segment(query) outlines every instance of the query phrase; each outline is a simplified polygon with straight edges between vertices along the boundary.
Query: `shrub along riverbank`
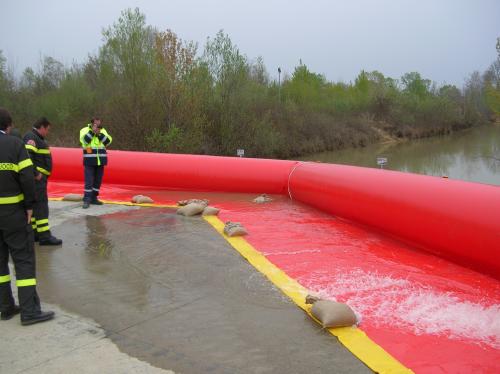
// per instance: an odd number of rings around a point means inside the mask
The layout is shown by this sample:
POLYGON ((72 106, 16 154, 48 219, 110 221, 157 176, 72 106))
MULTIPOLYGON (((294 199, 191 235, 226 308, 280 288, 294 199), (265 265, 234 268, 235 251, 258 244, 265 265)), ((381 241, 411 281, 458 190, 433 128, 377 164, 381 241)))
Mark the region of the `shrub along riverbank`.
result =
POLYGON ((353 83, 328 82, 324 76, 310 71, 301 61, 291 76, 285 76, 281 84, 270 79, 262 59, 248 60, 222 31, 209 39, 201 52, 195 43, 182 40, 172 31, 160 31, 146 24, 144 15, 137 9, 123 11, 119 20, 103 32, 104 42, 97 53, 81 64, 68 67, 50 57, 44 57, 38 72, 28 67, 19 79, 15 80, 0 52, 0 105, 12 111, 17 127, 27 130, 37 117, 45 115, 54 123, 50 144, 64 146, 78 146, 78 130, 94 115, 102 116, 105 125, 114 136, 113 149, 222 155, 234 155, 239 148, 244 148, 247 156, 282 158, 369 144, 388 136, 396 138, 415 138, 443 134, 487 122, 500 111, 500 63, 498 58, 484 74, 472 73, 462 90, 452 85, 438 86, 415 72, 408 73, 397 79, 386 77, 380 72, 361 72, 353 83))

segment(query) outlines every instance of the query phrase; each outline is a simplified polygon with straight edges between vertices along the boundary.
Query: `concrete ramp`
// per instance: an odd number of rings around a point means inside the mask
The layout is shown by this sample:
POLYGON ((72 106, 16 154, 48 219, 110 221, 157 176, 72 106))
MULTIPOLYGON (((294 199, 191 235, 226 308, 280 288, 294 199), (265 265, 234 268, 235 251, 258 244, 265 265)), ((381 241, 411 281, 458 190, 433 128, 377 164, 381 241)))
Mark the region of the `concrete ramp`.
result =
MULTIPOLYGON (((72 320, 84 317, 91 320, 89 330, 95 330, 96 339, 81 343, 87 349, 96 348, 105 342, 113 342, 125 356, 143 361, 144 367, 136 369, 137 361, 131 361, 128 372, 153 372, 156 367, 183 373, 361 373, 370 371, 330 335, 324 331, 242 258, 213 228, 200 218, 188 218, 176 215, 172 208, 143 208, 106 205, 84 211, 75 203, 51 202, 51 221, 55 233, 64 239, 64 246, 57 248, 37 247, 39 289, 43 303, 57 304, 67 312, 59 313, 54 321, 31 328, 21 327, 18 320, 9 321, 12 335, 18 337, 12 347, 22 343, 23 348, 43 352, 47 347, 43 340, 27 338, 34 329, 45 328, 49 339, 55 341, 79 332, 69 324, 56 329, 67 316, 72 320)), ((72 350, 61 348, 58 354, 44 356, 47 360, 33 363, 38 372, 52 372, 57 360, 73 370, 80 361, 71 359, 72 350)), ((2 372, 19 372, 27 368, 20 363, 21 355, 18 360, 2 361, 2 372)), ((104 366, 122 360, 111 355, 93 363, 102 366, 100 372, 125 372, 118 367, 110 371, 104 366)))

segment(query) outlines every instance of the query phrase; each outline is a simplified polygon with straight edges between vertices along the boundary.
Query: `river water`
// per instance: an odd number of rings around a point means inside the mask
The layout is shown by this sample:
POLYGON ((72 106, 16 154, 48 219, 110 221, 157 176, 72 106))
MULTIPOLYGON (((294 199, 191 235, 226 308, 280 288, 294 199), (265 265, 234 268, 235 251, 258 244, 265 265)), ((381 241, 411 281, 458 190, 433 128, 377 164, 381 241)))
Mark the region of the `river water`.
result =
POLYGON ((364 148, 353 148, 335 152, 327 152, 310 155, 300 159, 330 163, 345 164, 377 168, 377 157, 387 158, 387 164, 382 167, 388 169, 437 176, 446 176, 450 178, 496 185, 500 185, 500 125, 489 125, 465 130, 446 136, 399 142, 371 145, 364 148))

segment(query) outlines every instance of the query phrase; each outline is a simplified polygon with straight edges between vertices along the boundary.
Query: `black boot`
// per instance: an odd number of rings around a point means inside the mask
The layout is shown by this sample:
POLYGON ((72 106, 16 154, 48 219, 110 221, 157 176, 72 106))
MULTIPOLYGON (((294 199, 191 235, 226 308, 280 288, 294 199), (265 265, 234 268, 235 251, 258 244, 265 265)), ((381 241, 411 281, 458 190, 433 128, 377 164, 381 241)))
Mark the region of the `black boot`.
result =
POLYGON ((45 311, 47 312, 40 311, 40 312, 34 315, 26 316, 21 315, 21 323, 23 326, 30 325, 50 320, 54 318, 55 314, 53 311, 45 311))
POLYGON ((93 192, 90 199, 90 204, 95 205, 103 205, 103 203, 99 200, 98 199, 98 193, 94 191, 93 192))
POLYGON ((1 312, 1 316, 0 319, 3 320, 9 320, 16 315, 20 313, 20 307, 16 305, 14 305, 10 310, 3 312, 1 312))
POLYGON ((62 240, 55 237, 51 235, 51 236, 39 240, 39 245, 42 246, 53 246, 62 245, 62 240))

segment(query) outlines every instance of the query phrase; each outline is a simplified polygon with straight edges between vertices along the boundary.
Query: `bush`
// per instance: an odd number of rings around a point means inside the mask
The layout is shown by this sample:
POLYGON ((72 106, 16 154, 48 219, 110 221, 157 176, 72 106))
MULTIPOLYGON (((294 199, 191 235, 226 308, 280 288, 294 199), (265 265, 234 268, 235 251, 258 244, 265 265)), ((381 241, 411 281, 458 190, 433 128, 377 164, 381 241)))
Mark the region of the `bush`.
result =
POLYGON ((126 9, 116 23, 103 31, 104 42, 97 54, 89 57, 84 64, 67 68, 51 57, 44 57, 39 72, 28 68, 17 82, 6 69, 6 62, 0 51, 0 104, 10 108, 19 127, 27 130, 38 116, 47 116, 54 124, 51 142, 56 145, 75 146, 79 129, 95 114, 103 117, 105 125, 114 136, 113 148, 146 151, 235 155, 237 148, 244 148, 247 156, 287 158, 348 147, 362 147, 388 135, 403 138, 415 138, 442 134, 483 123, 499 110, 499 63, 494 63, 483 76, 476 72, 469 77, 463 92, 451 85, 437 87, 417 72, 406 73, 398 80, 386 77, 381 72, 362 72, 350 83, 328 82, 324 76, 313 72, 300 60, 291 77, 285 76, 281 85, 270 79, 261 57, 251 62, 222 30, 207 41, 200 55, 196 43, 183 41, 170 30, 161 32, 146 24, 145 16, 137 9, 126 9))

